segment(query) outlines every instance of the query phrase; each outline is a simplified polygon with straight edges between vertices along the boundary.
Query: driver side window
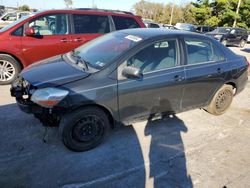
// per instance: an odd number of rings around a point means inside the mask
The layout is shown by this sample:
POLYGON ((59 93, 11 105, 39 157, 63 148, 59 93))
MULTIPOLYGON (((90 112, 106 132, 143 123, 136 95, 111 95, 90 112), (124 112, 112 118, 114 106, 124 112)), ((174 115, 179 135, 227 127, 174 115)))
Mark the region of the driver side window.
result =
POLYGON ((65 14, 57 14, 55 15, 49 15, 43 16, 31 21, 29 24, 29 27, 31 27, 35 29, 35 34, 36 36, 51 35, 56 35, 69 34, 68 23, 67 15, 65 14))
POLYGON ((177 57, 176 40, 166 40, 158 42, 157 42, 143 49, 127 61, 127 66, 133 66, 138 68, 143 72, 141 73, 145 73, 168 68, 173 67, 176 65, 177 61, 177 57))

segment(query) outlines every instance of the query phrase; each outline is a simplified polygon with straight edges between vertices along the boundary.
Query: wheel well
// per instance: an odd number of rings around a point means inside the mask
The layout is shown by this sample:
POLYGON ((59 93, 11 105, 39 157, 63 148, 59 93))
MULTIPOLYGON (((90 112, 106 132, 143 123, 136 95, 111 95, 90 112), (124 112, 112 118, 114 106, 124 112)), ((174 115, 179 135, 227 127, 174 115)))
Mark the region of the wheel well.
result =
POLYGON ((237 91, 237 87, 235 83, 233 82, 229 82, 225 84, 230 85, 233 87, 234 95, 237 91))
POLYGON ((89 107, 96 107, 102 110, 103 111, 104 111, 108 118, 112 129, 115 127, 115 121, 111 112, 105 107, 101 105, 95 104, 87 104, 83 106, 81 106, 78 108, 74 110, 76 110, 80 108, 84 108, 89 107))
POLYGON ((12 57, 18 62, 21 67, 22 70, 24 68, 22 63, 21 63, 20 59, 15 56, 15 55, 8 53, 4 52, 0 52, 0 56, 1 54, 4 55, 8 55, 12 57))

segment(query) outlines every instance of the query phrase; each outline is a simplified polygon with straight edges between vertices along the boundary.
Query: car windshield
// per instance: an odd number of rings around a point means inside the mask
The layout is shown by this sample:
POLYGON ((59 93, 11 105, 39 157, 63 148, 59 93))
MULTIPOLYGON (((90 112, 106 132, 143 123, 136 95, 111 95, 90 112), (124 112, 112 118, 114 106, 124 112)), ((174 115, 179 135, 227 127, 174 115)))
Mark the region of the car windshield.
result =
POLYGON ((87 43, 77 48, 73 51, 74 53, 71 52, 66 54, 67 56, 71 54, 71 56, 76 56, 82 59, 82 61, 86 62, 88 66, 99 70, 107 64, 109 63, 116 58, 125 51, 129 49, 134 46, 143 39, 141 37, 124 33, 120 32, 118 33, 111 33, 98 38, 87 43))
POLYGON ((215 28, 217 29, 213 30, 213 33, 229 33, 230 31, 230 29, 228 28, 215 28))
POLYGON ((176 26, 178 29, 189 31, 194 31, 195 29, 194 25, 190 24, 177 23, 176 26))
POLYGON ((9 24, 1 29, 0 28, 0 32, 3 32, 7 30, 17 24, 18 24, 24 20, 34 15, 35 14, 29 14, 31 15, 27 15, 23 16, 19 19, 9 24))

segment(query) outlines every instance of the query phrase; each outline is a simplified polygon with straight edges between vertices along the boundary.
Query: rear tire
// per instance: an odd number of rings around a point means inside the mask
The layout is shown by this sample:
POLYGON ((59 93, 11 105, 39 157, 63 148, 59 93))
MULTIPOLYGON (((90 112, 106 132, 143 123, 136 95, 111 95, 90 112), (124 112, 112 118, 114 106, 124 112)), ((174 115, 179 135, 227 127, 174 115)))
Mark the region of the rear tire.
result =
POLYGON ((233 89, 234 88, 230 85, 223 85, 216 93, 213 98, 208 107, 204 109, 206 110, 206 111, 214 115, 220 115, 224 114, 231 104, 233 99, 234 94, 233 89))
POLYGON ((246 41, 245 40, 241 40, 239 46, 240 48, 244 48, 244 47, 246 43, 246 41))
POLYGON ((226 41, 225 39, 220 42, 225 46, 227 46, 227 39, 226 41))
POLYGON ((108 118, 104 111, 96 107, 88 107, 72 112, 62 118, 59 127, 59 131, 62 137, 63 142, 65 146, 71 150, 76 151, 86 151, 96 147, 102 142, 110 126, 110 123, 108 118))
POLYGON ((17 76, 20 72, 21 71, 21 67, 19 63, 16 59, 9 55, 5 54, 0 54, 0 85, 4 85, 9 84, 13 81, 14 81, 17 76))

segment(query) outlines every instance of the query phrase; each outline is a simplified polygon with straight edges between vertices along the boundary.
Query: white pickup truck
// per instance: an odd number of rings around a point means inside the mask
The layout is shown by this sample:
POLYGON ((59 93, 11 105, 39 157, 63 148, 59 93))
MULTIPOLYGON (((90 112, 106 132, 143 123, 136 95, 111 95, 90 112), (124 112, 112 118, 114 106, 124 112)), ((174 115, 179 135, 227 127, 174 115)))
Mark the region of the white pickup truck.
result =
POLYGON ((24 16, 31 14, 31 12, 26 11, 24 12, 7 12, 3 14, 0 18, 0 28, 2 28, 7 25, 19 19, 24 16))

